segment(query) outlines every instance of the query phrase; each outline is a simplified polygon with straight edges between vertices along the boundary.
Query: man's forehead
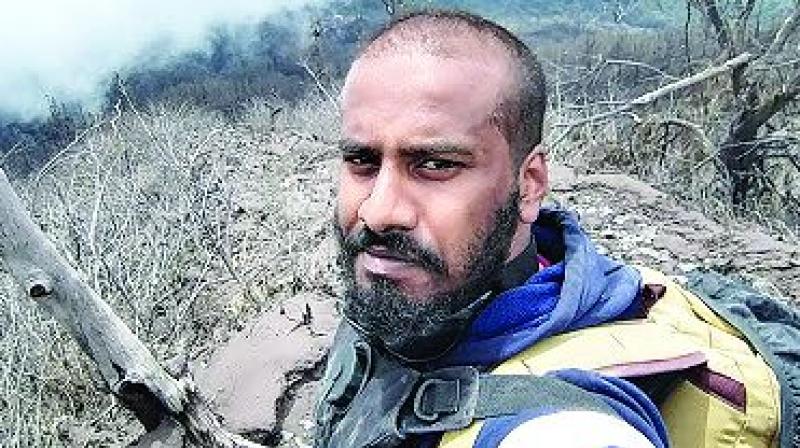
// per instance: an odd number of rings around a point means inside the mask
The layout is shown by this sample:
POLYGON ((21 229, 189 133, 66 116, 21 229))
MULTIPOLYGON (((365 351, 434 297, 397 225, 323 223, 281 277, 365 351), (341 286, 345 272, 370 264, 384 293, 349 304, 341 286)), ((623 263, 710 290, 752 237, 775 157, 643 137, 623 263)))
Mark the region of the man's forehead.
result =
POLYGON ((443 58, 423 52, 386 55, 361 60, 355 64, 348 75, 342 94, 342 102, 345 128, 352 130, 354 124, 370 127, 378 123, 385 125, 411 126, 422 134, 428 128, 435 135, 442 126, 455 127, 483 126, 485 120, 491 119, 509 84, 507 69, 503 64, 487 64, 473 58, 443 58))
POLYGON ((406 51, 423 51, 433 55, 444 57, 457 57, 466 55, 484 53, 511 59, 511 52, 507 46, 491 33, 475 29, 460 23, 451 24, 429 23, 428 25, 418 24, 401 25, 387 32, 373 41, 360 53, 359 57, 378 56, 406 51))
MULTIPOLYGON (((344 105, 354 83, 382 83, 384 74, 390 72, 405 71, 406 79, 425 80, 431 83, 442 83, 455 82, 454 78, 448 76, 448 68, 456 67, 455 72, 478 87, 485 87, 499 96, 513 86, 515 79, 515 72, 512 64, 506 55, 485 47, 473 46, 476 42, 466 42, 462 45, 451 47, 452 51, 443 52, 431 48, 428 44, 410 42, 392 51, 362 54, 352 65, 346 77, 342 95, 344 105)), ((384 84, 382 94, 391 95, 390 89, 399 89, 398 85, 384 84)))

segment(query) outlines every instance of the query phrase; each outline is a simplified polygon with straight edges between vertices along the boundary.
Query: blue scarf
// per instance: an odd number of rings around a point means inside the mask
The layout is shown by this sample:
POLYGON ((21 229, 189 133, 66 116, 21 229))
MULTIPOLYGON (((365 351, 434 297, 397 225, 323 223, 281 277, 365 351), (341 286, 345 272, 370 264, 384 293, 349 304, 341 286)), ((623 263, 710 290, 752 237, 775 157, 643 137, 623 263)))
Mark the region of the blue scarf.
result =
POLYGON ((537 246, 551 253, 563 254, 563 260, 536 273, 522 285, 500 293, 477 317, 460 343, 443 360, 443 365, 465 365, 490 366, 506 360, 546 337, 635 315, 640 309, 641 278, 637 271, 598 253, 572 213, 562 209, 543 208, 534 226, 534 230, 537 246))

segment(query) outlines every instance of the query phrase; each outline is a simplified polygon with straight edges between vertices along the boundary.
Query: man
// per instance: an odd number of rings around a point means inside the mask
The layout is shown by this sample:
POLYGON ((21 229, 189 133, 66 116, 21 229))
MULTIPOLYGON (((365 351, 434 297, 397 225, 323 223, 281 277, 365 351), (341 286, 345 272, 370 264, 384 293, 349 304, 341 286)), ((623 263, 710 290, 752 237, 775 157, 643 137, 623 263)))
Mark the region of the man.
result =
POLYGON ((640 273, 598 254, 569 212, 540 208, 549 183, 542 141, 542 123, 546 100, 542 70, 530 50, 507 30, 482 18, 464 13, 436 11, 415 13, 391 22, 366 44, 351 67, 342 92, 342 165, 335 221, 341 247, 341 263, 348 289, 342 305, 344 319, 332 350, 317 409, 317 447, 404 446, 500 446, 661 447, 669 444, 660 412, 642 389, 624 380, 584 370, 552 370, 544 377, 521 375, 503 378, 485 373, 504 370, 521 352, 553 335, 635 316, 643 311, 640 273))

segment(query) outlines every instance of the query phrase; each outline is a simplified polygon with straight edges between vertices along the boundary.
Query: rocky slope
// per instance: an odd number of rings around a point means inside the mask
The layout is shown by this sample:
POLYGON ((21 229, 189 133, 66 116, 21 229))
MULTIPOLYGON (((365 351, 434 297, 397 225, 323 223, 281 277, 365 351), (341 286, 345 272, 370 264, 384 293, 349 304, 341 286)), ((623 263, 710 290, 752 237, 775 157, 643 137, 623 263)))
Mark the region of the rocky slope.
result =
POLYGON ((590 175, 577 175, 567 168, 554 168, 552 195, 555 200, 578 213, 584 226, 598 246, 615 257, 630 263, 651 266, 671 275, 681 275, 699 266, 744 277, 761 290, 800 302, 800 246, 798 242, 772 236, 753 224, 735 221, 717 222, 681 204, 674 198, 658 191, 642 182, 626 176, 612 174, 590 175))

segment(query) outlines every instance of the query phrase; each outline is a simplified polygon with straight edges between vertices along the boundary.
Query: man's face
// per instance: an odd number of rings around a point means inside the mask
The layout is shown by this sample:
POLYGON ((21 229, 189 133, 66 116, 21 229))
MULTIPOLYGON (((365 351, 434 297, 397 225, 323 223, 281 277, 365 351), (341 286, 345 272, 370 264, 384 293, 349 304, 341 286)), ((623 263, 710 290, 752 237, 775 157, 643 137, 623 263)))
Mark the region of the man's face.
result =
MULTIPOLYGON (((398 313, 415 307, 419 314, 428 313, 453 292, 471 293, 475 283, 486 282, 494 273, 508 256, 508 249, 519 222, 516 215, 517 181, 507 141, 492 120, 492 114, 510 80, 510 68, 503 58, 481 50, 468 57, 445 58, 418 51, 403 52, 369 57, 355 63, 348 76, 343 94, 343 163, 338 194, 336 222, 343 248, 344 265, 355 293, 393 302, 392 308, 398 313)), ((393 319, 385 308, 381 318, 393 319)), ((457 302, 452 308, 465 305, 457 302)))

